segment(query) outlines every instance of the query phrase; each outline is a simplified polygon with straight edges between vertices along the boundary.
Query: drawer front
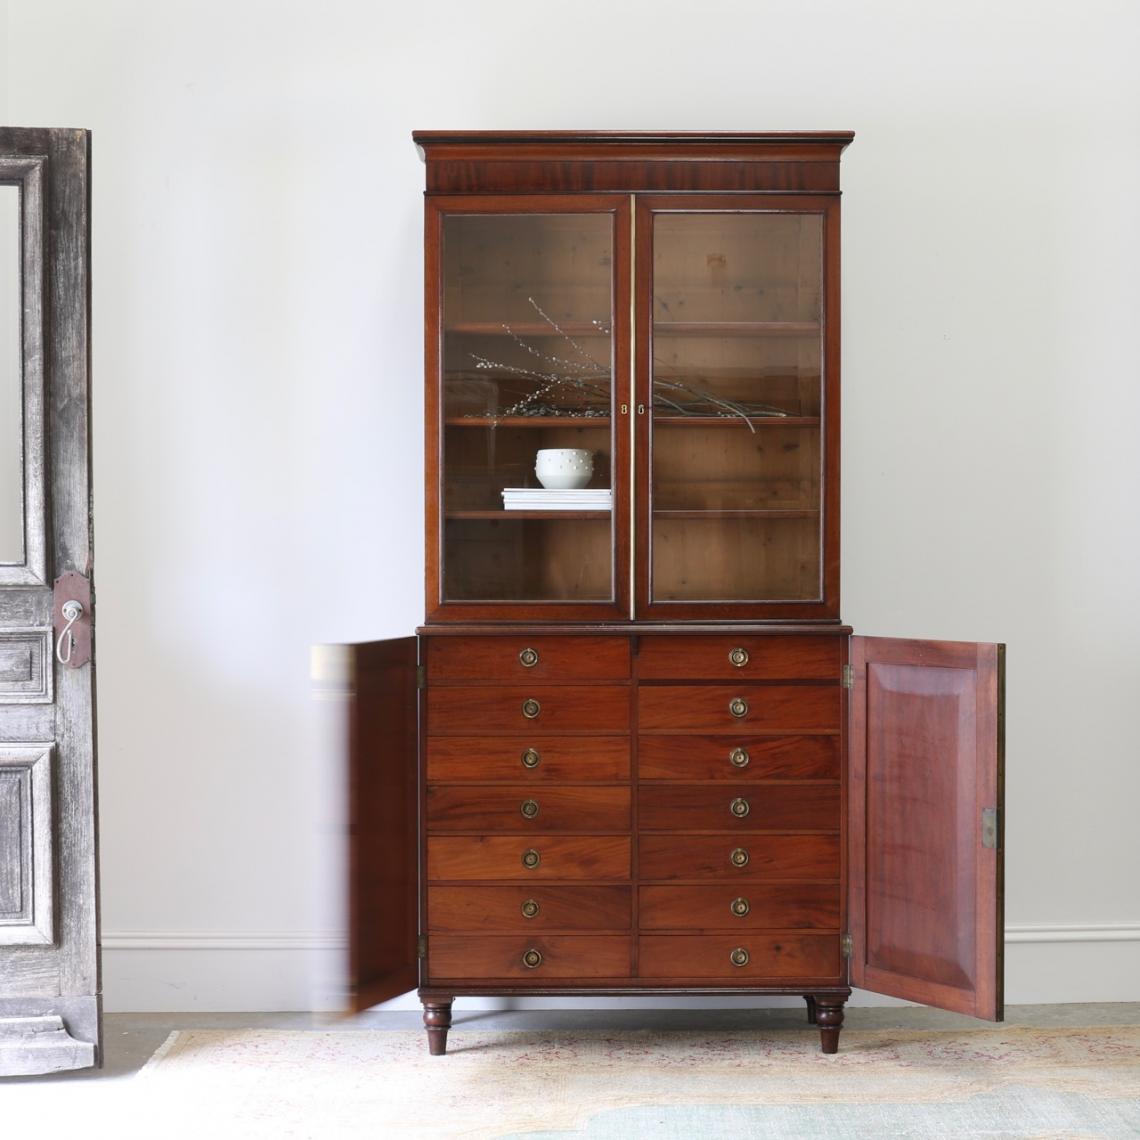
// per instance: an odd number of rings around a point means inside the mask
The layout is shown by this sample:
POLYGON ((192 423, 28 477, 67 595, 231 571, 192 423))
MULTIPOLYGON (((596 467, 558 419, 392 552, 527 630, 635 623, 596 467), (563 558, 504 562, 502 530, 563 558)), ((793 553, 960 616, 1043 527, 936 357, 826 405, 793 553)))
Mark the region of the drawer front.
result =
POLYGON ((458 837, 434 835, 427 840, 427 872, 429 880, 513 880, 532 881, 555 880, 627 880, 630 875, 631 846, 629 836, 468 836, 458 837), (538 860, 532 866, 523 860, 531 852, 537 852, 538 860))
POLYGON ((643 978, 715 978, 727 983, 758 984, 766 980, 802 978, 819 980, 836 978, 840 972, 839 935, 741 933, 736 935, 683 936, 679 935, 650 935, 639 938, 639 976, 643 978))
POLYGON ((514 737, 467 737, 453 736, 429 738, 426 742, 427 780, 432 783, 499 781, 537 783, 562 782, 621 782, 630 778, 630 742, 628 737, 563 737, 532 735, 521 739, 514 737))
POLYGON ((469 735, 475 730, 491 733, 530 736, 537 731, 555 734, 589 734, 624 733, 628 731, 630 715, 630 689, 624 686, 563 686, 533 685, 438 687, 433 689, 429 686, 426 693, 428 735, 469 735))
POLYGON ((741 931, 760 930, 814 929, 838 931, 841 919, 839 884, 812 883, 726 884, 697 886, 643 886, 639 888, 639 927, 644 930, 674 930, 678 931, 721 930, 741 931))
POLYGON ((548 787, 540 790, 527 785, 503 785, 495 787, 459 786, 429 786, 426 799, 428 829, 436 831, 454 830, 535 833, 554 831, 629 831, 631 789, 611 787, 548 787))
POLYGON ((839 680, 843 659, 843 636, 773 636, 740 634, 707 636, 646 636, 641 639, 638 655, 638 676, 647 679, 752 681, 759 680, 839 680))
POLYGON ((753 730, 805 731, 810 730, 839 731, 841 711, 841 688, 837 685, 751 685, 743 684, 732 686, 661 685, 640 687, 638 692, 639 728, 642 732, 700 732, 736 734, 753 730), (744 702, 736 714, 732 709, 735 701, 744 702))
POLYGON ((516 681, 520 683, 535 681, 558 682, 580 680, 626 680, 630 674, 630 649, 628 637, 515 635, 503 636, 469 637, 436 637, 428 639, 427 676, 429 681, 516 681))
POLYGON ((427 891, 428 930, 505 933, 539 931, 629 931, 631 927, 631 888, 627 886, 579 886, 532 884, 505 886, 432 886, 427 891))
POLYGON ((631 967, 632 939, 628 936, 536 935, 435 935, 429 937, 428 974, 431 981, 470 979, 511 979, 540 987, 554 979, 629 978, 631 967))
POLYGON ((692 835, 646 835, 639 839, 639 877, 643 880, 715 880, 744 882, 753 879, 773 878, 838 880, 840 871, 840 844, 838 835, 692 835), (733 853, 739 850, 746 854, 747 860, 739 865, 733 861, 733 853))
POLYGON ((817 830, 838 831, 840 824, 840 792, 837 784, 805 785, 734 785, 720 786, 673 784, 643 785, 638 792, 639 829, 644 830, 721 830, 730 831, 795 830, 817 830))
POLYGON ((840 774, 840 742, 838 736, 794 736, 770 738, 745 736, 659 736, 645 735, 638 741, 638 771, 641 780, 721 780, 734 782, 765 779, 838 779, 840 774))

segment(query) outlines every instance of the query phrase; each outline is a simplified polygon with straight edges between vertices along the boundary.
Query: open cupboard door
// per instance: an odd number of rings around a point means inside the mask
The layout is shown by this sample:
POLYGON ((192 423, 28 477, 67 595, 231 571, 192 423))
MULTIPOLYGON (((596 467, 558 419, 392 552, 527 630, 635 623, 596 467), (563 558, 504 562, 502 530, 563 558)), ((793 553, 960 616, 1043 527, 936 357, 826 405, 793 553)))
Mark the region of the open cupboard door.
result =
POLYGON ((850 818, 849 928, 852 939, 851 984, 876 992, 994 1021, 1003 1017, 1003 855, 1002 850, 1004 645, 853 637, 848 789, 850 818))
POLYGON ((357 1012, 411 990, 418 986, 417 941, 417 732, 416 637, 348 645, 347 699, 348 803, 348 940, 348 988, 350 1008, 357 1012))

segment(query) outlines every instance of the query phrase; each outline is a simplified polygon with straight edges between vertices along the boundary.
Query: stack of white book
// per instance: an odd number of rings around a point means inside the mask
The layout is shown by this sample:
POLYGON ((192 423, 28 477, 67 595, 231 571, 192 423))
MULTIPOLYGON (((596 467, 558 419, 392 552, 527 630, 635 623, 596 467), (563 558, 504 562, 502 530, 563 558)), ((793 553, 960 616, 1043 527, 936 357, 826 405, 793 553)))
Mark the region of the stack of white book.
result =
POLYGON ((610 510, 612 505, 612 492, 610 488, 581 489, 510 488, 505 488, 502 493, 505 510, 610 510))

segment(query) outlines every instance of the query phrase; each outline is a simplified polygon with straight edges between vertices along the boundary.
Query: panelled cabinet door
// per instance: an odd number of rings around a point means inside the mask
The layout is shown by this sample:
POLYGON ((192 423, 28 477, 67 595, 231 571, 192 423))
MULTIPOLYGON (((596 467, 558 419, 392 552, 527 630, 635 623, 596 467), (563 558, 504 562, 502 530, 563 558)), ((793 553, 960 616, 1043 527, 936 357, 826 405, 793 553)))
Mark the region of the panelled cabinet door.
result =
POLYGON ((852 637, 849 788, 850 833, 849 924, 852 940, 851 984, 876 992, 992 1020, 1002 1019, 1003 857, 1001 848, 1004 657, 1003 645, 852 637))
POLYGON ((347 732, 349 791, 349 1003, 357 1012, 416 988, 418 981, 416 950, 417 930, 417 742, 416 637, 348 645, 347 732))

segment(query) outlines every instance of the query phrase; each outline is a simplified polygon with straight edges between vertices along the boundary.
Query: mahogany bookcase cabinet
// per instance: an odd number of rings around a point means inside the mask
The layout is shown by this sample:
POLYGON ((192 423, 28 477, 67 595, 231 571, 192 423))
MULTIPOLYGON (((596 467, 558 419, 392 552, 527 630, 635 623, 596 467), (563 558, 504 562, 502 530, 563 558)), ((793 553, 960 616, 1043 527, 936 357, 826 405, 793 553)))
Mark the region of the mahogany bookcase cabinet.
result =
POLYGON ((826 1052, 835 1052, 851 985, 996 1020, 1002 1016, 1002 646, 855 637, 839 620, 839 161, 851 133, 689 134, 418 132, 414 137, 426 160, 426 621, 416 637, 355 646, 350 724, 352 767, 351 974, 359 1009, 419 986, 431 1052, 443 1053, 456 995, 803 995, 826 1052), (538 451, 576 452, 581 488, 542 489, 534 475, 538 451))

